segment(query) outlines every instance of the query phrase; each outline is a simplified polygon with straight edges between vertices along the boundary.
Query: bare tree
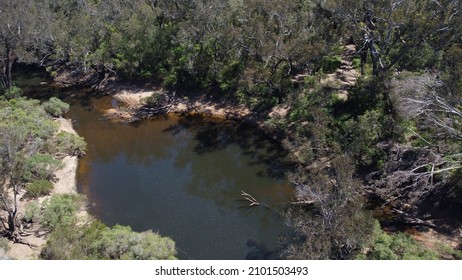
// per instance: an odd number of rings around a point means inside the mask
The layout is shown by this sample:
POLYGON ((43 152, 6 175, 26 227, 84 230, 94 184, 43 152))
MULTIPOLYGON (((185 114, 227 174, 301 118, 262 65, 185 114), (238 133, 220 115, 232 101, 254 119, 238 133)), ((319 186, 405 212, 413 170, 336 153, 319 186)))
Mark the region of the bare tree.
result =
MULTIPOLYGON (((452 171, 462 168, 462 154, 458 152, 462 138, 462 113, 459 108, 462 104, 457 96, 453 95, 440 79, 430 74, 426 74, 418 76, 409 76, 392 80, 391 86, 393 104, 398 115, 414 124, 418 128, 403 127, 424 145, 416 147, 406 144, 384 143, 382 148, 387 151, 388 159, 382 169, 369 175, 369 186, 372 193, 377 196, 387 205, 395 208, 399 211, 405 210, 411 212, 417 209, 418 205, 436 191, 446 187, 452 171)), ((410 220, 413 224, 416 220, 410 220)))
POLYGON ((415 76, 400 80, 394 80, 393 85, 397 107, 401 115, 407 118, 418 120, 422 128, 427 129, 432 129, 437 131, 436 138, 452 138, 458 140, 462 140, 462 112, 460 109, 462 104, 459 98, 453 95, 440 79, 434 76, 427 74, 428 75, 415 76))
POLYGON ((331 166, 317 170, 311 170, 307 178, 298 177, 305 172, 298 172, 299 176, 291 180, 297 185, 297 198, 308 203, 292 205, 288 213, 288 221, 295 228, 298 237, 295 241, 293 246, 289 246, 288 250, 289 258, 296 259, 347 259, 353 257, 365 244, 371 229, 371 217, 364 208, 364 201, 360 189, 360 183, 352 177, 354 171, 352 162, 347 156, 339 156, 330 162, 331 166))

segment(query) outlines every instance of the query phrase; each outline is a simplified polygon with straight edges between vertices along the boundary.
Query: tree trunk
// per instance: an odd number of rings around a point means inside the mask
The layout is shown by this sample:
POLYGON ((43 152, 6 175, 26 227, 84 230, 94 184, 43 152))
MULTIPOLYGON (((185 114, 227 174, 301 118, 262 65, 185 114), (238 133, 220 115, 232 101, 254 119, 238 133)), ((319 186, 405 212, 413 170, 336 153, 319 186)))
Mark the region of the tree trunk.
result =
POLYGON ((2 70, 1 84, 4 89, 10 89, 12 86, 12 67, 15 59, 15 55, 14 51, 10 46, 7 40, 5 43, 5 61, 4 66, 2 70))

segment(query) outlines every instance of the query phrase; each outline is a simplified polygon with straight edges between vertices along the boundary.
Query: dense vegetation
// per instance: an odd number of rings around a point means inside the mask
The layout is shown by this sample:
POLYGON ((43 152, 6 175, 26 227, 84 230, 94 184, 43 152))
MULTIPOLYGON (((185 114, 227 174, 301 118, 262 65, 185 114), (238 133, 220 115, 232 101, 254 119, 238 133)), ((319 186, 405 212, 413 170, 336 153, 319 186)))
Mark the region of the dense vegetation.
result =
MULTIPOLYGON (((460 160, 462 114, 460 101, 462 92, 462 21, 460 0, 356 1, 287 0, 283 1, 255 0, 178 0, 174 1, 134 0, 99 1, 95 0, 33 1, 2 1, 0 12, 0 81, 6 98, 15 98, 19 90, 14 87, 11 69, 16 62, 44 65, 51 75, 58 75, 65 69, 74 73, 92 73, 94 78, 88 80, 96 84, 110 75, 123 79, 144 79, 161 83, 171 93, 190 94, 203 91, 215 98, 226 98, 246 105, 265 120, 266 127, 280 138, 300 167, 288 177, 297 187, 298 198, 302 203, 288 211, 287 217, 298 233, 287 250, 290 258, 354 258, 373 242, 395 248, 397 242, 374 238, 372 217, 365 211, 365 195, 394 210, 404 224, 456 231, 460 226, 460 217, 450 217, 449 213, 460 211, 461 185, 460 160), (345 60, 361 75, 347 86, 337 80, 328 80, 329 74, 342 73, 345 60), (287 114, 268 114, 274 106, 287 108, 287 114), (346 45, 355 47, 353 53, 348 56, 346 45)), ((56 100, 51 100, 45 107, 52 115, 60 115, 66 107, 55 105, 56 100)), ((403 258, 410 256, 387 253, 369 254, 378 257, 403 258)), ((45 125, 37 134, 49 135, 52 125, 45 125)), ((53 139, 55 143, 68 142, 66 134, 53 139)), ((27 102, 21 99, 10 106, 26 106, 27 102)), ((101 235, 106 230, 95 224, 93 229, 101 235)), ((418 255, 431 258, 427 253, 418 255)))

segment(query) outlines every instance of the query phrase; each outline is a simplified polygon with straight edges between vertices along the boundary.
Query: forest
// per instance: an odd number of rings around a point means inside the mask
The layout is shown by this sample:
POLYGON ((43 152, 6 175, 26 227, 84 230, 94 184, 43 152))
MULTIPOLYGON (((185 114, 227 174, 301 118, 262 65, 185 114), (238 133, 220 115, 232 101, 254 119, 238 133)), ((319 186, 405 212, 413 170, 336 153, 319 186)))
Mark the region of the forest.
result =
POLYGON ((177 99, 202 97, 213 102, 224 101, 231 107, 245 107, 250 113, 247 119, 282 144, 296 167, 286 172, 286 178, 295 188, 296 199, 282 215, 294 232, 283 244, 282 259, 462 259, 462 152, 462 2, 458 0, 291 0, 113 0, 0 0, 0 221, 0 258, 7 258, 8 242, 23 242, 24 225, 37 222, 47 233, 47 241, 39 256, 45 259, 173 259, 176 253, 174 241, 151 231, 138 233, 125 226, 107 226, 97 220, 83 223, 78 218, 78 210, 85 202, 80 195, 52 195, 42 206, 32 203, 20 210, 20 201, 50 194, 52 175, 66 155, 85 156, 85 141, 82 137, 59 131, 54 120, 69 111, 69 105, 56 98, 43 102, 27 98, 17 84, 16 69, 27 67, 43 69, 53 78, 67 81, 77 87, 89 87, 95 92, 104 91, 108 80, 123 84, 154 84, 163 89, 161 95, 153 94, 135 115, 144 119, 146 110, 160 114, 177 99), (433 240, 418 238, 430 232, 433 240))

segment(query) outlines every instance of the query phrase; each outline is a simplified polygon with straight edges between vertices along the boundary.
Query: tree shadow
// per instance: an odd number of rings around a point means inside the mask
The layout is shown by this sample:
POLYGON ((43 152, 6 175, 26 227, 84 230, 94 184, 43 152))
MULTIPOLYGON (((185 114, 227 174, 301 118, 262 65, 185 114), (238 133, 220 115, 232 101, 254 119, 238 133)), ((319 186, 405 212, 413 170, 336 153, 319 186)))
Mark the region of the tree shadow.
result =
POLYGON ((246 242, 246 246, 248 247, 249 251, 246 256, 245 260, 279 260, 283 259, 282 256, 282 249, 279 247, 273 250, 268 249, 264 244, 259 243, 256 241, 251 239, 246 242))
POLYGON ((238 145, 242 150, 244 155, 252 159, 246 162, 249 166, 264 164, 263 165, 267 166, 266 172, 258 172, 258 176, 280 179, 284 178, 285 172, 293 167, 293 163, 288 160, 288 153, 283 149, 279 143, 273 140, 256 128, 246 123, 229 120, 216 119, 195 115, 184 115, 178 120, 178 124, 169 127, 165 131, 174 134, 178 134, 181 130, 186 129, 194 132, 195 145, 193 149, 196 154, 202 155, 225 149, 232 145, 238 145))

